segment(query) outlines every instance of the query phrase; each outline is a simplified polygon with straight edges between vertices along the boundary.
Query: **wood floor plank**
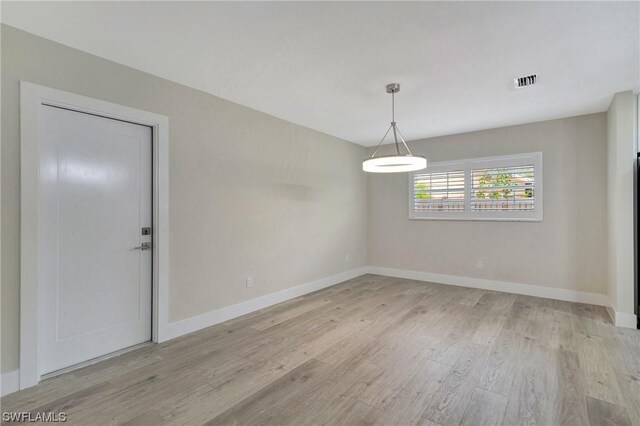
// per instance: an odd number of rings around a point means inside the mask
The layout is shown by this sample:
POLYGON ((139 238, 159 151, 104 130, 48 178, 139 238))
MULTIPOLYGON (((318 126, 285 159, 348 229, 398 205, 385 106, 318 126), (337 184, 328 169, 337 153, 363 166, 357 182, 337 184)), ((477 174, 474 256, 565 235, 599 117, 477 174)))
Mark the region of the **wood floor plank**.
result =
POLYGON ((372 275, 363 276, 161 344, 154 344, 44 381, 37 386, 1 398, 2 411, 66 412, 69 425, 182 425, 187 424, 332 425, 375 424, 388 425, 529 424, 552 425, 640 424, 640 331, 613 327, 604 307, 372 275))
POLYGON ((382 408, 383 413, 379 420, 380 424, 396 425, 417 424, 419 423, 424 424, 430 422, 421 418, 436 394, 452 367, 431 361, 426 361, 420 364, 420 368, 412 378, 399 390, 394 393, 394 395, 383 403, 382 408))
POLYGON ((579 343, 578 353, 581 367, 585 373, 586 383, 586 394, 594 398, 604 400, 614 404, 622 404, 622 396, 606 349, 602 337, 587 335, 577 335, 577 339, 579 343))
POLYGON ((603 333, 603 342, 615 376, 618 384, 628 413, 633 423, 640 425, 640 356, 637 355, 640 350, 640 333, 635 333, 621 332, 610 333, 603 333))
POLYGON ((330 300, 317 300, 309 303, 293 307, 277 315, 272 315, 269 317, 252 325, 252 328, 262 331, 268 328, 281 323, 290 319, 295 318, 305 313, 327 304, 330 300))
MULTIPOLYGON (((236 425, 259 424, 277 424, 277 417, 286 407, 288 401, 304 392, 306 385, 310 380, 321 381, 322 368, 323 364, 315 359, 311 359, 254 393, 246 397, 229 409, 209 420, 204 424, 211 425, 236 425)), ((294 408, 304 410, 304 407, 299 406, 294 408)), ((309 399, 313 398, 313 394, 308 394, 309 399)), ((294 406, 289 406, 288 410, 293 410, 294 406)), ((287 417, 292 417, 294 413, 289 413, 287 417)))
POLYGON ((556 405, 556 395, 554 391, 555 386, 549 373, 542 367, 523 366, 519 368, 514 382, 513 389, 509 397, 503 423, 505 425, 523 424, 540 425, 553 425, 558 424, 558 411, 556 405))
POLYGON ((483 389, 506 396, 510 393, 519 362, 518 356, 521 345, 521 337, 514 332, 509 330, 505 330, 499 335, 485 364, 482 373, 478 386, 483 389))
POLYGON ((506 397, 480 388, 476 388, 473 393, 468 403, 461 421, 460 425, 470 426, 487 425, 496 425, 500 424, 503 417, 507 401, 506 397))
POLYGON ((439 424, 456 424, 462 419, 467 405, 473 393, 480 376, 481 368, 484 364, 488 356, 489 350, 488 346, 469 343, 458 361, 451 371, 444 380, 438 391, 435 395, 431 403, 423 415, 423 419, 427 419, 439 424))
POLYGON ((580 367, 578 355, 572 352, 557 350, 558 362, 557 370, 558 378, 558 403, 560 408, 559 417, 559 424, 568 426, 588 424, 588 420, 586 415, 585 396, 585 384, 580 367))
POLYGON ((466 305, 473 306, 477 304, 479 300, 483 297, 486 292, 485 290, 477 289, 465 289, 459 292, 461 296, 458 301, 458 303, 466 305))
POLYGON ((627 413, 625 407, 610 403, 605 401, 590 397, 586 397, 586 401, 588 412, 589 421, 592 426, 631 426, 632 422, 627 413))

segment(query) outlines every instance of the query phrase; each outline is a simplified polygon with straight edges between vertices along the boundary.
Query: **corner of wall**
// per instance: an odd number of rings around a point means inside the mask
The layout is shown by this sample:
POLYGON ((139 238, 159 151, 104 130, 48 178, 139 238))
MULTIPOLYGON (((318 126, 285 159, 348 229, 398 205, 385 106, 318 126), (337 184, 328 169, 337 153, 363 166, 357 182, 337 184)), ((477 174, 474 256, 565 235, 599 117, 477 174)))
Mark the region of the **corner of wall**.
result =
POLYGON ((607 293, 613 313, 614 322, 628 324, 632 322, 635 329, 634 289, 635 285, 634 234, 634 179, 637 150, 637 99, 631 91, 615 93, 607 114, 607 293))

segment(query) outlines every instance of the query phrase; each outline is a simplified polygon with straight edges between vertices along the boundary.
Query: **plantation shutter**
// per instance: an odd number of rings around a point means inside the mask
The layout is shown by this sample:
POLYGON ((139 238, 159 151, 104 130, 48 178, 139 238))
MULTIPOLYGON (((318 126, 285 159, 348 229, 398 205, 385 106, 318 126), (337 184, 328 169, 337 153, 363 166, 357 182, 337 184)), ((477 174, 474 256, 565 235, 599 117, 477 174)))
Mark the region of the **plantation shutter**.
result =
POLYGON ((457 212, 465 210, 465 174, 464 170, 453 170, 451 171, 414 174, 414 210, 425 212, 435 211, 444 212, 457 212))
POLYGON ((409 174, 409 219, 488 220, 508 220, 541 221, 543 216, 542 176, 542 152, 523 154, 481 158, 429 164, 427 169, 409 174))

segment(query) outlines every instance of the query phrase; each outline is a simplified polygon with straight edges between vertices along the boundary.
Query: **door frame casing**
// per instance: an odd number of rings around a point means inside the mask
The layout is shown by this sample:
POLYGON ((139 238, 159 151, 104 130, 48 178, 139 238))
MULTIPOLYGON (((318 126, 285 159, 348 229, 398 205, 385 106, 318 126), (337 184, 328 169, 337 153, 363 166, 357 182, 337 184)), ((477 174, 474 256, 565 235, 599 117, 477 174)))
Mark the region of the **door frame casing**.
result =
POLYGON ((152 292, 152 341, 158 343, 167 340, 169 272, 169 141, 168 117, 27 82, 20 81, 21 172, 20 195, 20 351, 19 359, 20 390, 35 385, 40 381, 38 340, 39 282, 39 257, 40 235, 39 228, 40 170, 39 110, 43 104, 152 127, 152 172, 153 219, 152 230, 153 251, 152 292))

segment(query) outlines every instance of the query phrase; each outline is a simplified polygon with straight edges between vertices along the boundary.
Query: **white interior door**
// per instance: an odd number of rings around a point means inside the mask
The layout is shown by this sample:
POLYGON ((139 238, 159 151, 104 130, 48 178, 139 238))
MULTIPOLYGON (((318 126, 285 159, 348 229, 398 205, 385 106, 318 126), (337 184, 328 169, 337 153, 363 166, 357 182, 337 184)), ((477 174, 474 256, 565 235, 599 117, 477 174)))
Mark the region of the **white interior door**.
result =
POLYGON ((40 236, 39 301, 39 362, 41 375, 151 340, 152 251, 139 249, 143 243, 152 243, 150 235, 143 235, 142 228, 152 226, 152 133, 149 127, 49 106, 41 105, 39 113, 40 185, 39 232, 40 236))

